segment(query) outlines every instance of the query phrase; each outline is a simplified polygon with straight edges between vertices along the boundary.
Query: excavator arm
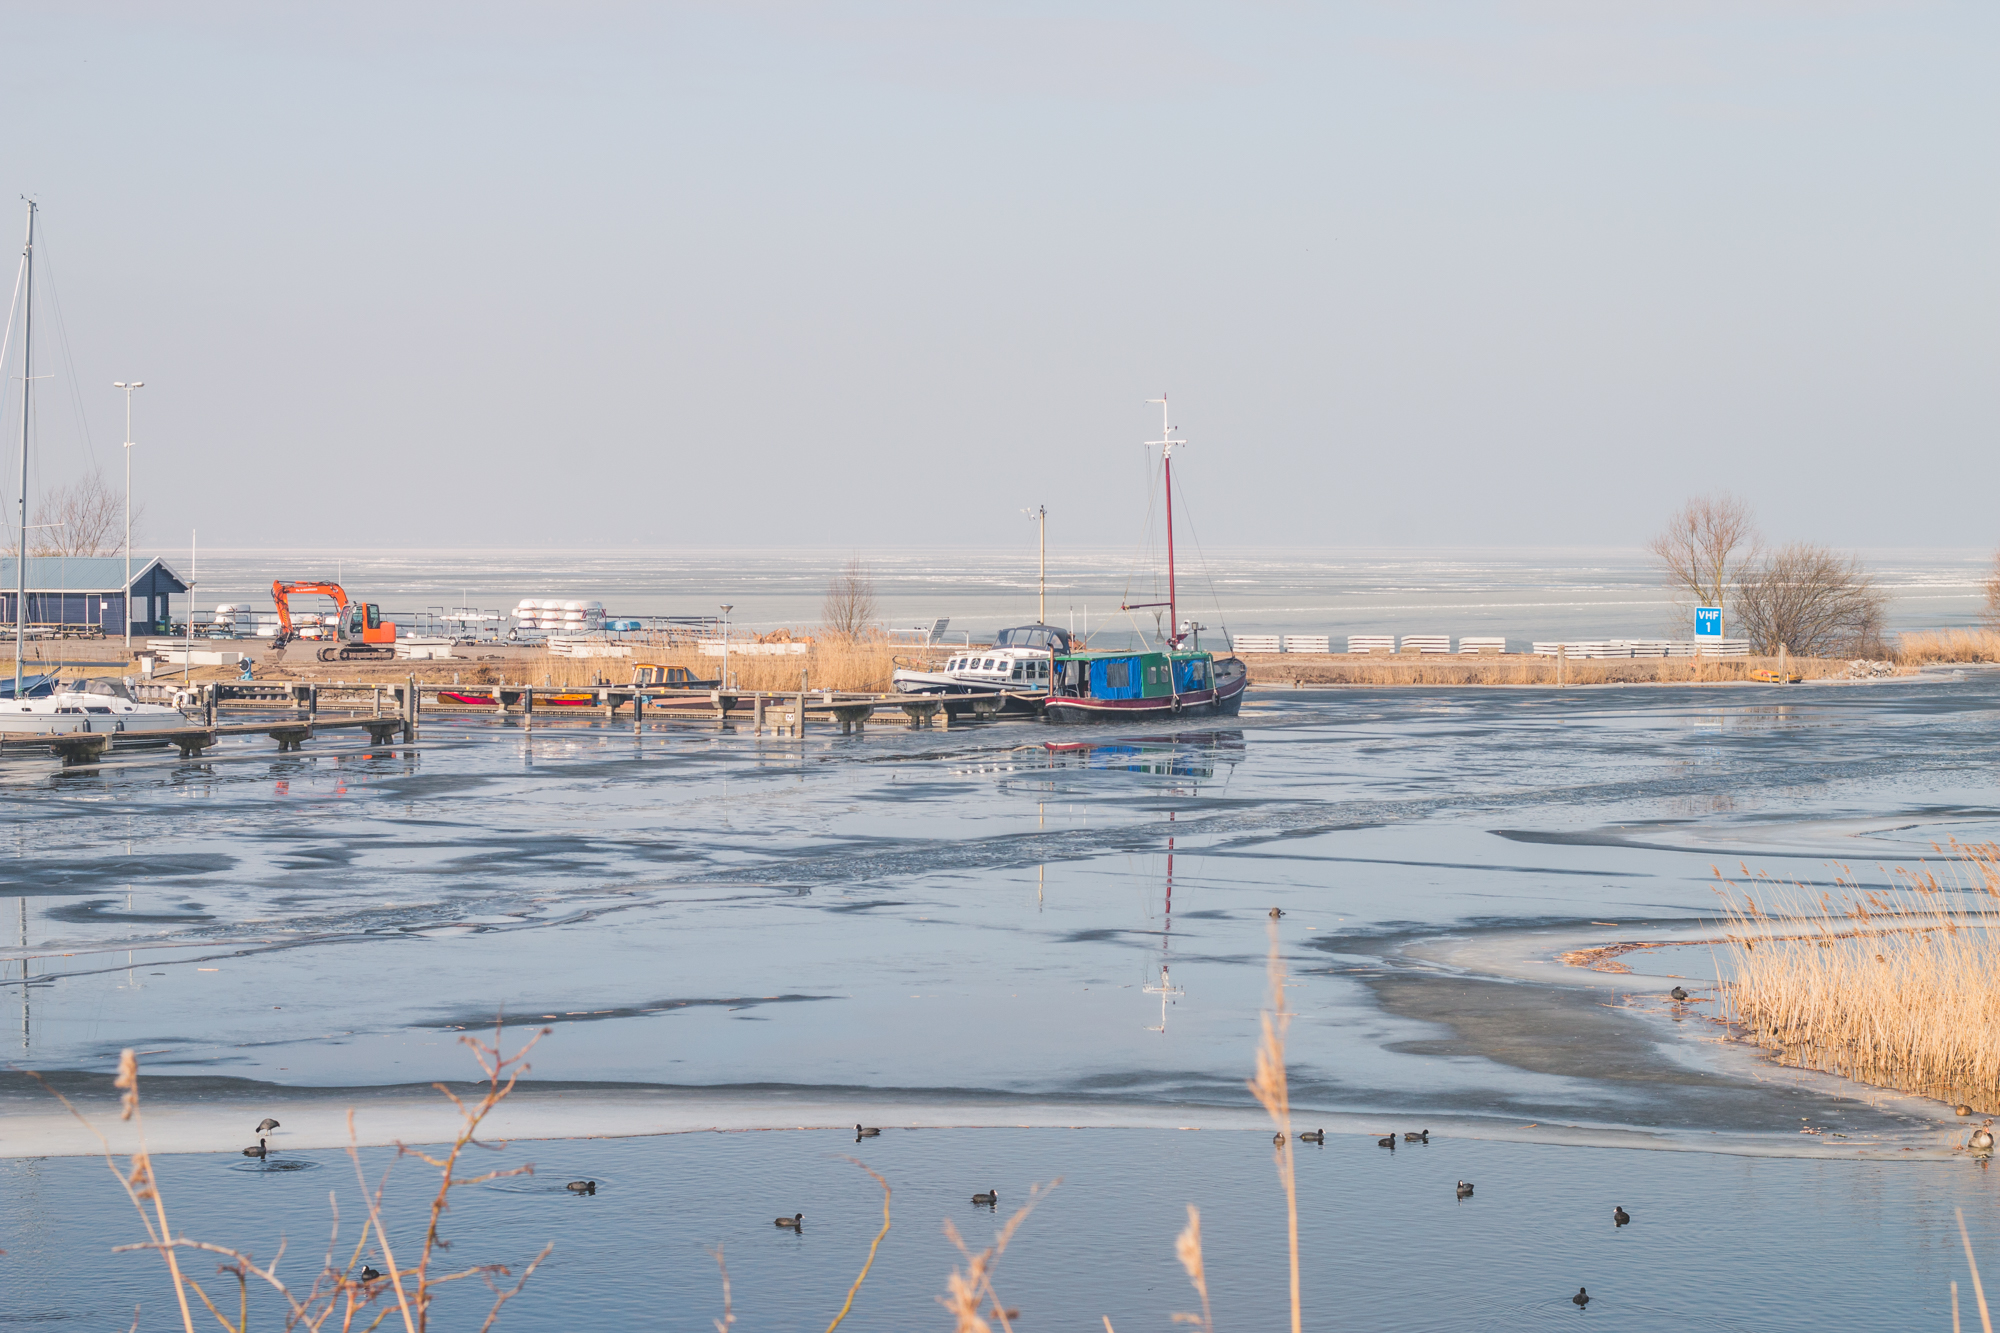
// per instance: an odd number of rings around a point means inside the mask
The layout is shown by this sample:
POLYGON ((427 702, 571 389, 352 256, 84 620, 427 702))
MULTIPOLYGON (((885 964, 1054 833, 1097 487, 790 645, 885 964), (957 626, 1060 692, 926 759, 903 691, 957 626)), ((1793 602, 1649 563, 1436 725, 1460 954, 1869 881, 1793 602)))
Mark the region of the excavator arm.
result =
POLYGON ((349 604, 349 598, 340 584, 331 582, 291 582, 276 580, 272 586, 272 593, 278 615, 280 630, 273 646, 278 649, 297 638, 290 611, 289 600, 292 596, 325 595, 336 601, 336 614, 344 613, 349 604))

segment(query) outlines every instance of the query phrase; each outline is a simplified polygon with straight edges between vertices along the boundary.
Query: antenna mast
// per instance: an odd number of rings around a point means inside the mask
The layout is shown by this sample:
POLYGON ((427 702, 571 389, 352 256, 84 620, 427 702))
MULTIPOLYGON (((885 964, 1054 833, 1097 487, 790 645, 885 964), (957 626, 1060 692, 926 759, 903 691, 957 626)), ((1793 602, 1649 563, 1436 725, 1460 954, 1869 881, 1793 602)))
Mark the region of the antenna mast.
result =
POLYGON ((32 381, 32 255, 36 202, 30 198, 28 205, 26 240, 24 246, 24 301, 23 384, 17 568, 17 586, 16 663, 14 697, 18 700, 24 687, 23 662, 25 642, 25 580, 29 430, 29 410, 32 381))

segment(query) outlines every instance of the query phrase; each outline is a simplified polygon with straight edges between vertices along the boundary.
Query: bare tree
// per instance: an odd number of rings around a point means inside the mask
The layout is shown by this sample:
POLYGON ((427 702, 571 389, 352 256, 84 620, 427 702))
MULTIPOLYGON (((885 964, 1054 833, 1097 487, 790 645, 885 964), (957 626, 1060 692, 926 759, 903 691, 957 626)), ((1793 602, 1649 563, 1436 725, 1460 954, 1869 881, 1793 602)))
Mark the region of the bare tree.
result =
MULTIPOLYGON (((31 530, 29 544, 30 554, 49 556, 87 556, 119 554, 124 547, 124 496, 110 487, 100 472, 94 471, 72 483, 44 493, 37 514, 40 524, 31 530)), ((135 509, 133 516, 135 523, 143 511, 135 509)))
POLYGON ((1991 629, 2000 631, 2000 554, 1995 554, 1995 572, 1985 583, 1985 606, 1981 620, 1991 629))
POLYGON ((1742 499, 1723 493, 1690 499, 1647 547, 1659 561, 1686 619, 1694 606, 1723 607, 1742 570, 1755 561, 1761 546, 1750 509, 1742 499))
POLYGON ((1740 575, 1736 601, 1736 627, 1760 654, 1775 654, 1781 647, 1792 654, 1812 657, 1876 655, 1883 653, 1880 637, 1887 598, 1857 558, 1809 543, 1793 543, 1779 548, 1740 575))
POLYGON ((823 604, 822 618, 826 632, 831 636, 852 639, 864 633, 877 618, 878 608, 872 570, 857 556, 852 558, 829 583, 823 604))

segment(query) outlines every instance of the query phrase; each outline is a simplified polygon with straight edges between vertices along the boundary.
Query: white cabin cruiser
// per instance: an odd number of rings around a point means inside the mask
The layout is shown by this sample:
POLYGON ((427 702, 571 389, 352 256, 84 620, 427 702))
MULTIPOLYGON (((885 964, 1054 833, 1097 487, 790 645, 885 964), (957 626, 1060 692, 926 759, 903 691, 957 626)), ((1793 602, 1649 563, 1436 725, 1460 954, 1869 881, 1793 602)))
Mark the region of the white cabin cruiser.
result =
POLYGON ((0 733, 11 735, 85 732, 131 734, 185 729, 191 724, 177 708, 137 701, 121 679, 98 678, 73 681, 34 697, 0 699, 0 733))
POLYGON ((1069 632, 1042 623, 1000 630, 991 646, 966 650, 951 657, 938 672, 899 667, 892 675, 892 686, 898 693, 946 695, 1006 695, 1002 712, 1035 712, 1048 692, 1053 654, 1070 652, 1071 642, 1069 632))

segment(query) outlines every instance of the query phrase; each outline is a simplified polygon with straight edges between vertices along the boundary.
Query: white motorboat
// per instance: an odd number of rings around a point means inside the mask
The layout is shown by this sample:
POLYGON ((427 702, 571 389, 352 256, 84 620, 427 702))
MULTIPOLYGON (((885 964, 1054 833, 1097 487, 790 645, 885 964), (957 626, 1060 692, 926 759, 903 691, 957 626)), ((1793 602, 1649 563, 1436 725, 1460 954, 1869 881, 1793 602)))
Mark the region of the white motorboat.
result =
POLYGON ((1031 712, 1038 709, 1050 686, 1053 655, 1070 652, 1070 635, 1062 629, 1040 623, 1000 630, 991 646, 955 654, 936 672, 899 667, 892 675, 892 686, 898 693, 946 695, 1006 695, 1003 712, 1031 712))
POLYGON ((192 725, 177 708, 137 701, 121 679, 96 678, 70 682, 38 697, 0 699, 0 732, 10 735, 88 732, 141 736, 145 733, 184 729, 192 725))

